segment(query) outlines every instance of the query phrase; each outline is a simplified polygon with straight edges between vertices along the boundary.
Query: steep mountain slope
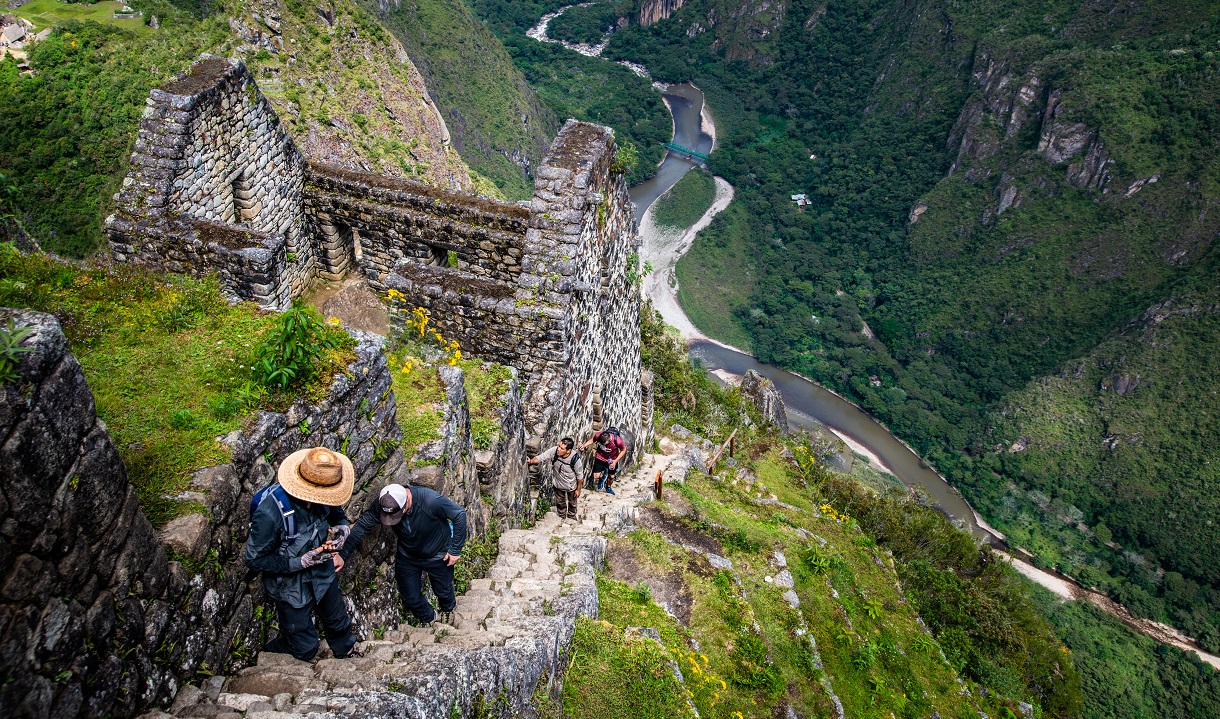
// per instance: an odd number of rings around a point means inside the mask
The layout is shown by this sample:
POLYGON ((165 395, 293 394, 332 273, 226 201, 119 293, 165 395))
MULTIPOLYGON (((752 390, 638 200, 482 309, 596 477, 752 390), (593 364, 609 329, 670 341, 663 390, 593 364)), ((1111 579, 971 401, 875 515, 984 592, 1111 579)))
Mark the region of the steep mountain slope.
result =
POLYGON ((146 18, 157 14, 161 28, 137 33, 95 23, 68 23, 30 50, 31 74, 23 74, 11 58, 0 63, 0 171, 6 176, 3 215, 14 215, 7 225, 10 234, 30 233, 49 250, 79 257, 94 251, 101 239, 101 224, 125 167, 148 91, 185 69, 203 52, 244 57, 293 136, 310 157, 346 167, 420 179, 431 184, 468 191, 475 188, 460 157, 451 149, 445 124, 429 99, 419 74, 397 41, 353 1, 336 0, 322 8, 297 2, 276 3, 259 0, 200 18, 159 1, 143 6, 146 18))
MULTIPOLYGON (((1034 522, 1047 541, 1031 541, 1044 560, 1074 572, 1130 573, 1077 528, 1071 540, 1056 513, 1086 525, 1125 517, 1116 537, 1141 561, 1213 586, 1214 544, 1195 544, 1194 528, 1174 520, 1158 486, 1207 485, 1194 468, 1220 459, 1215 443, 1183 439, 1192 461, 1161 456, 1158 479, 1146 479, 1148 469, 1123 471, 1128 489, 1115 493, 1109 468, 1040 462, 1032 474, 996 450, 989 415, 1030 382, 1078 362, 1101 362, 1119 350, 1099 348, 1145 310, 1175 297, 1189 276, 1212 276, 1220 186, 1217 40, 1220 5, 1213 3, 1050 2, 1046 3, 842 2, 743 3, 705 0, 686 4, 666 21, 618 33, 609 52, 644 62, 662 79, 694 78, 707 88, 712 106, 730 127, 712 167, 735 183, 746 217, 720 217, 691 256, 754 256, 760 271, 752 297, 730 292, 730 308, 760 357, 805 372, 849 394, 923 452, 1008 532, 1034 522), (1047 493, 1069 511, 1022 513, 999 509, 1010 486, 1047 493), (806 191, 813 204, 798 210, 786 196, 806 191)), ((1195 393, 1177 383, 1196 374, 1187 356, 1170 353, 1147 362, 1161 411, 1116 434, 1158 437, 1201 408, 1195 393)), ((1174 332, 1194 337, 1198 351, 1214 353, 1216 340, 1203 310, 1174 332)), ((716 262, 679 267, 691 281, 713 286, 726 281, 707 272, 716 262)), ((1208 599, 1193 625, 1200 631, 1220 625, 1220 604, 1208 599)), ((1163 594, 1156 581, 1131 580, 1145 592, 1163 594)))
POLYGON ((410 57, 417 63, 451 131, 456 147, 476 171, 491 179, 511 199, 527 199, 532 191, 532 168, 542 156, 558 129, 557 118, 539 103, 499 41, 468 9, 462 0, 414 0, 406 4, 388 0, 361 0, 365 7, 376 12, 388 29, 404 44, 410 57))

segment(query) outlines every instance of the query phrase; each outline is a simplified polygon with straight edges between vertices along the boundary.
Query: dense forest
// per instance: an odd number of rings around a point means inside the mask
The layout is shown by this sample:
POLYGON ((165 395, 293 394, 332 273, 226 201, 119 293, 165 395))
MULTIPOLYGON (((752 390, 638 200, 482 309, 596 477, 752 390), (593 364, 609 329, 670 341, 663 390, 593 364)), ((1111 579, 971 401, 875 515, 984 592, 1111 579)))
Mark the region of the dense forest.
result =
POLYGON ((760 358, 800 371, 849 395, 917 448, 1001 529, 1045 566, 1054 566, 1131 603, 1134 611, 1183 626, 1213 649, 1220 648, 1220 597, 1216 481, 1218 401, 1206 384, 1216 340, 1214 282, 1220 166, 1217 162, 1220 10, 1215 3, 993 3, 791 2, 759 7, 698 0, 650 27, 630 26, 614 34, 607 55, 644 63, 660 81, 694 80, 704 88, 722 131, 711 169, 737 186, 739 209, 719 216, 678 270, 683 282, 702 285, 683 300, 718 302, 732 326, 706 328, 730 340, 743 338, 760 358), (717 290, 716 267, 744 265, 754 283, 717 290), (798 209, 787 196, 806 192, 813 205, 798 209))

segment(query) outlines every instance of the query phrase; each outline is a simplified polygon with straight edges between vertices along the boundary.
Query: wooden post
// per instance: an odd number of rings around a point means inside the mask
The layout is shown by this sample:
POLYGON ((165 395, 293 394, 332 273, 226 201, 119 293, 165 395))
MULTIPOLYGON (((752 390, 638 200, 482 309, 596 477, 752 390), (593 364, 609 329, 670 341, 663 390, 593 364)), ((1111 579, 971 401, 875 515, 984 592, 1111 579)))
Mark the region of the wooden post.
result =
POLYGON ((729 456, 732 457, 734 456, 735 448, 735 432, 730 438, 729 443, 730 441, 729 448, 729 456))
POLYGON ((659 501, 662 497, 663 482, 662 477, 662 470, 658 469, 654 481, 654 485, 655 499, 659 501))
POLYGON ((714 466, 733 441, 736 435, 737 429, 734 429, 729 438, 716 452, 707 466, 708 475, 711 475, 714 466))

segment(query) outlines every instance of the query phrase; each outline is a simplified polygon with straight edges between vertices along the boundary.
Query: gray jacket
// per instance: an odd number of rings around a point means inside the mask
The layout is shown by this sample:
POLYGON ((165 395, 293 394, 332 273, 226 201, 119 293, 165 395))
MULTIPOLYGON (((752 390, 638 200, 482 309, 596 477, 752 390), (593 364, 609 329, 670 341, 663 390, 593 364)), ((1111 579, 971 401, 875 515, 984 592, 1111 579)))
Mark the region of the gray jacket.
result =
POLYGON ((574 491, 577 487, 577 482, 583 478, 583 464, 580 454, 574 449, 567 458, 558 458, 557 453, 557 447, 552 447, 538 455, 539 467, 547 466, 551 469, 553 487, 565 491, 574 491))
POLYGON ((268 595, 295 608, 305 607, 310 600, 319 601, 336 579, 334 561, 328 560, 309 568, 301 568, 301 556, 327 541, 329 527, 349 524, 342 508, 313 504, 289 497, 296 523, 297 538, 281 553, 280 546, 284 538, 283 520, 275 501, 269 495, 256 509, 251 519, 251 530, 245 553, 245 563, 252 570, 262 572, 264 587, 268 595))

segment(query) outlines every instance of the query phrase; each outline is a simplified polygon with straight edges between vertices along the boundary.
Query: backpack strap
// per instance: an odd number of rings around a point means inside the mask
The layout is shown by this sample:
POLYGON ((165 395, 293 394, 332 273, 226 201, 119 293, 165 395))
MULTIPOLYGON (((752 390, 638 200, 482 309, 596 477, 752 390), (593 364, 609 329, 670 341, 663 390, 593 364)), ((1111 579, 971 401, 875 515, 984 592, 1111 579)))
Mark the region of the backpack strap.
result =
POLYGON ((285 536, 279 549, 280 554, 286 552, 287 548, 297 537, 297 528, 293 509, 286 491, 277 483, 273 483, 255 493, 251 501, 250 515, 252 527, 254 513, 264 500, 270 497, 274 500, 280 513, 285 536))

